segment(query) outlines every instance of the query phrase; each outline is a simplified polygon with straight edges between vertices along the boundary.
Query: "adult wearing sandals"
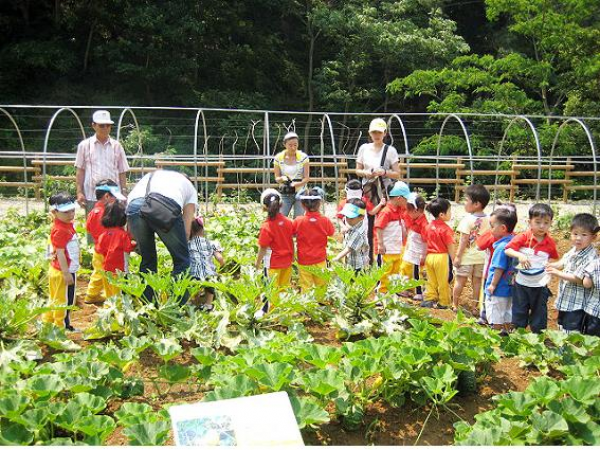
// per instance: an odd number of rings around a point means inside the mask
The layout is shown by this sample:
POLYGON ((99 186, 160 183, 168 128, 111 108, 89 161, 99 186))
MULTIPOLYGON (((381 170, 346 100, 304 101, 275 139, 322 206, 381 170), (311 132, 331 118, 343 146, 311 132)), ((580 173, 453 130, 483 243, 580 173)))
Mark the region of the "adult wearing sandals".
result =
POLYGON ((304 211, 300 201, 296 198, 296 194, 304 189, 310 178, 310 167, 308 155, 298 149, 299 145, 299 140, 298 135, 294 132, 288 132, 284 137, 283 142, 285 150, 277 154, 274 159, 274 165, 275 181, 280 185, 279 190, 282 202, 280 211, 282 215, 287 217, 293 206, 294 218, 304 215, 304 211))
MULTIPOLYGON (((387 187, 400 177, 398 152, 393 146, 383 143, 387 133, 387 124, 382 118, 375 118, 370 122, 369 131, 371 142, 361 145, 359 149, 356 161, 356 175, 361 178, 365 195, 367 190, 372 192, 372 197, 385 197, 387 192, 387 187)), ((373 264, 373 228, 375 216, 367 215, 368 223, 368 231, 369 251, 371 264, 373 264)))

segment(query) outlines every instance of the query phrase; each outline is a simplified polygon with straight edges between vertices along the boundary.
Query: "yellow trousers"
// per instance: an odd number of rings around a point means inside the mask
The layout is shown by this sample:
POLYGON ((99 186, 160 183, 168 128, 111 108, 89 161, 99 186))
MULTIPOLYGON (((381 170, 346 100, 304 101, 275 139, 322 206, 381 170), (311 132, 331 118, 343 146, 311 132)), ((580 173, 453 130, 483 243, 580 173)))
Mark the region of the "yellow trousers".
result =
POLYGON ((93 271, 91 273, 86 295, 86 301, 92 302, 101 300, 104 293, 104 297, 108 297, 108 293, 105 291, 106 281, 103 270, 104 256, 94 251, 92 259, 92 265, 93 271))
MULTIPOLYGON (((75 284, 71 285, 66 284, 61 271, 51 266, 50 266, 48 275, 49 283, 49 300, 48 307, 61 306, 73 306, 75 297, 75 284)), ((70 326, 70 311, 59 310, 57 311, 50 311, 43 314, 42 319, 44 322, 53 323, 57 326, 62 327, 66 327, 70 326)), ((75 274, 71 274, 75 283, 76 279, 75 274)))
POLYGON ((107 299, 120 294, 121 293, 121 289, 111 284, 106 276, 103 276, 103 287, 107 299))
POLYGON ((299 265, 299 283, 301 288, 301 292, 306 292, 314 287, 318 287, 322 286, 326 284, 326 280, 314 275, 306 270, 305 267, 311 267, 326 268, 327 266, 326 261, 322 261, 324 262, 308 266, 299 265))
POLYGON ((275 279, 275 286, 281 289, 289 287, 291 284, 292 270, 292 266, 285 268, 269 269, 268 271, 269 277, 275 279))
POLYGON ((388 292, 389 278, 391 275, 400 274, 401 267, 402 261, 402 254, 385 254, 380 256, 382 256, 382 260, 384 265, 389 264, 389 268, 387 270, 382 276, 380 282, 379 292, 384 293, 388 292))
MULTIPOLYGON (((421 280, 421 269, 419 265, 416 265, 404 260, 403 260, 401 264, 400 273, 404 276, 411 280, 421 280)), ((421 295, 421 286, 417 286, 417 293, 421 295)), ((414 292, 414 289, 409 290, 414 292)))
POLYGON ((437 301, 440 305, 447 306, 451 306, 451 290, 450 286, 451 282, 451 265, 448 253, 442 254, 428 254, 425 263, 427 274, 426 290, 424 296, 425 300, 432 301, 437 301))

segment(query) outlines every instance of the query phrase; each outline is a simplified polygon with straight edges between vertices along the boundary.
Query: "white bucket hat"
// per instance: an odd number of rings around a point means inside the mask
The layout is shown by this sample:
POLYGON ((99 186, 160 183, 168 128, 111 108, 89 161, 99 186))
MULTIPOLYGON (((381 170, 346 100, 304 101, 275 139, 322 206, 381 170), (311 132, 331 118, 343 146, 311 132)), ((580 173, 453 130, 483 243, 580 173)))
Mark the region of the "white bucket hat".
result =
POLYGON ((98 124, 114 124, 114 123, 111 119, 109 111, 103 110, 98 110, 93 113, 92 122, 98 124))

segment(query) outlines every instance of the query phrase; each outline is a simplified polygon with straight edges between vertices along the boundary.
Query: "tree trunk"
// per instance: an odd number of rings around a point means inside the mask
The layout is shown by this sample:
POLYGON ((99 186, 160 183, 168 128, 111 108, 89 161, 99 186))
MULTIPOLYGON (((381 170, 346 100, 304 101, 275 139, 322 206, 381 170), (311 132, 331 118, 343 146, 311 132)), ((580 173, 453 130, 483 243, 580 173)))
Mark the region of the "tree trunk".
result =
POLYGON ((83 69, 83 73, 86 73, 88 68, 89 60, 91 49, 91 44, 94 31, 96 24, 95 20, 91 25, 90 28, 87 39, 85 53, 84 52, 83 69))
MULTIPOLYGON (((311 112, 314 110, 314 97, 313 82, 314 54, 315 44, 320 32, 315 34, 311 19, 308 17, 307 24, 308 33, 310 38, 309 51, 307 81, 308 111, 311 112)), ((309 114, 306 122, 304 134, 304 141, 305 149, 308 149, 310 133, 310 129, 312 122, 312 114, 309 114)))

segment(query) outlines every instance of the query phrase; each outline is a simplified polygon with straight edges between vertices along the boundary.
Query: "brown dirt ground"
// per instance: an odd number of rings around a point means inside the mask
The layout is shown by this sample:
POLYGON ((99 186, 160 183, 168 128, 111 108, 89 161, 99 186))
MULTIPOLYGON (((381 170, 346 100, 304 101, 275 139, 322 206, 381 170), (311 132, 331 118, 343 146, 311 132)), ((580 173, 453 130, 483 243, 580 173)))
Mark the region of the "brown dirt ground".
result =
MULTIPOLYGON (((350 432, 343 429, 339 422, 334 421, 315 430, 303 430, 302 434, 306 445, 414 445, 430 409, 408 402, 400 408, 393 408, 379 401, 367 407, 364 423, 358 430, 350 432)), ((531 378, 539 376, 538 372, 532 369, 520 367, 518 359, 503 358, 491 368, 478 385, 478 392, 465 396, 456 396, 450 407, 458 416, 470 423, 474 423, 474 416, 491 408, 493 396, 513 390, 522 391, 527 387, 531 378)), ((157 412, 164 404, 185 401, 190 403, 201 399, 203 395, 199 385, 176 385, 167 394, 168 386, 164 385, 157 386, 149 381, 145 383, 145 396, 126 400, 149 402, 157 412)), ((459 420, 454 414, 440 409, 439 414, 433 413, 421 435, 418 445, 453 445, 453 424, 459 420)), ((72 322, 76 328, 85 329, 94 321, 97 306, 83 304, 87 280, 78 280, 77 293, 78 305, 82 308, 73 314, 72 322)), ((146 379, 154 377, 160 362, 150 350, 141 354, 140 362, 131 369, 129 374, 146 379)), ((309 324, 307 328, 317 343, 336 346, 342 345, 335 335, 335 329, 309 324)), ((466 313, 478 316, 478 307, 472 299, 472 288, 468 282, 461 296, 461 306, 466 313)), ((106 446, 128 445, 128 441, 119 427, 107 440, 106 446)), ((451 320, 456 316, 451 310, 431 310, 432 315, 440 319, 451 320)), ((551 300, 549 307, 549 328, 556 328, 557 313, 551 300)), ((571 247, 567 238, 558 242, 559 254, 564 254, 571 247)), ((193 364, 192 357, 187 353, 173 361, 182 364, 193 364)), ((109 404, 109 412, 115 412, 123 402, 118 400, 109 404)), ((88 344, 77 332, 71 337, 82 346, 88 344)), ((554 279, 550 285, 552 292, 557 293, 557 283, 554 279)), ((175 445, 171 435, 166 445, 175 445)))

